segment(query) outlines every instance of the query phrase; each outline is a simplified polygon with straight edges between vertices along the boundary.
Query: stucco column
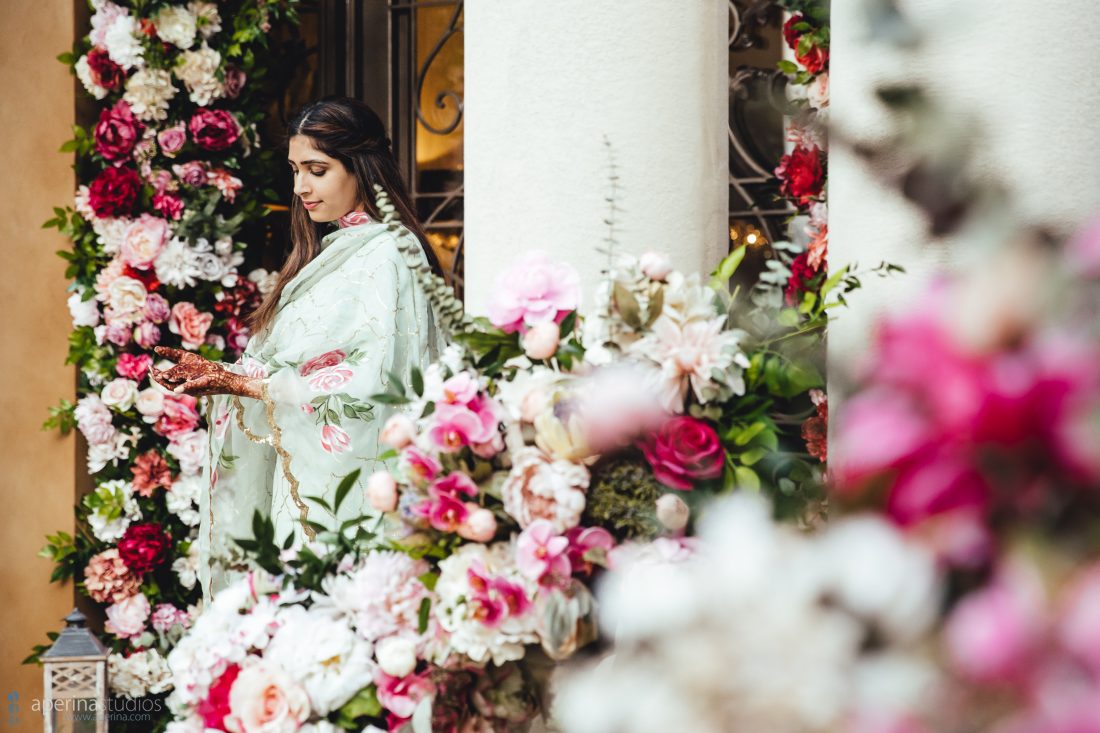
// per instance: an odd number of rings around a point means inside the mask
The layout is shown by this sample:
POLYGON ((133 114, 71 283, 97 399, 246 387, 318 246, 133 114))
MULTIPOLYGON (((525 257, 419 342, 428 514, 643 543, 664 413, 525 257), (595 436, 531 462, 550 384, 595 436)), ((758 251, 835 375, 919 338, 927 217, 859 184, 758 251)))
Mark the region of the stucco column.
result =
POLYGON ((604 141, 609 140, 619 178, 617 237, 623 251, 666 250, 684 270, 707 270, 716 264, 727 247, 727 4, 722 0, 647 0, 640 2, 606 0, 467 0, 465 14, 465 267, 467 304, 474 313, 483 313, 496 273, 521 252, 538 249, 576 265, 584 280, 586 303, 606 259, 597 252, 607 234, 609 160, 604 141))
MULTIPOLYGON (((862 2, 833 2, 830 93, 830 120, 849 140, 874 141, 883 139, 894 123, 886 109, 874 98, 873 87, 882 82, 921 83, 956 122, 974 132, 972 167, 978 176, 994 177, 1007 188, 1013 213, 1062 233, 1071 231, 1100 209, 1100 148, 1095 144, 1096 121, 1100 115, 1100 78, 1095 71, 1095 41, 1085 29, 1100 23, 1100 7, 1092 0, 1037 4, 1029 0, 1004 0, 998 3, 960 3, 955 0, 908 0, 899 6, 920 35, 920 46, 906 56, 888 48, 870 33, 862 2)), ((937 270, 980 267, 991 251, 973 246, 964 234, 930 242, 923 217, 894 191, 883 187, 863 163, 842 145, 834 144, 830 150, 829 176, 830 267, 856 262, 869 265, 885 260, 906 266, 908 274, 887 280, 864 279, 864 290, 854 294, 831 328, 829 345, 830 373, 838 372, 867 349, 870 324, 883 313, 911 305, 937 270)))

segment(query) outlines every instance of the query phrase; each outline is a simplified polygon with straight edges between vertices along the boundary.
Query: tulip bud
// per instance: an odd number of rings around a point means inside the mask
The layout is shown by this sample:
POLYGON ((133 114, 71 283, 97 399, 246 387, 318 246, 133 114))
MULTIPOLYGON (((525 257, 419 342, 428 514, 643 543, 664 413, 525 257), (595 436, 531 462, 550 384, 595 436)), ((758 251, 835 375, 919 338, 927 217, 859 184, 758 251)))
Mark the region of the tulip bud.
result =
POLYGON ((399 450, 411 443, 416 435, 416 426, 406 414, 398 413, 390 417, 384 425, 379 436, 379 442, 391 448, 399 450))
POLYGON ((545 322, 537 324, 529 329, 522 339, 523 346, 526 354, 529 358, 536 360, 548 359, 556 353, 560 338, 560 328, 555 322, 545 322))
POLYGON ((646 252, 639 259, 639 266, 643 274, 652 280, 659 281, 664 281, 672 270, 671 260, 665 254, 656 252, 646 252))
POLYGON ((661 496, 656 503, 656 513, 659 522, 668 529, 674 531, 682 530, 687 525, 690 515, 690 510, 684 501, 674 494, 669 493, 661 496))
POLYGON ((367 484, 367 497, 370 504, 376 511, 389 512, 396 509, 398 500, 396 480, 388 471, 378 471, 371 475, 367 484))

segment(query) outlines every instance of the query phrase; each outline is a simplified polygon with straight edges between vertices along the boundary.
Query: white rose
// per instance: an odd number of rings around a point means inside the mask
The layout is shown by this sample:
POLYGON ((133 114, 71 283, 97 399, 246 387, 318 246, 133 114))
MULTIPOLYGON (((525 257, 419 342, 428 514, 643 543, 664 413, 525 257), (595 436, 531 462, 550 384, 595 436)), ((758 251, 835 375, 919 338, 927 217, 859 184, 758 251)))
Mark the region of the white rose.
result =
POLYGON ((117 316, 139 312, 144 306, 147 294, 146 288, 142 282, 134 278, 123 276, 114 280, 108 288, 108 304, 117 316))
POLYGON ((227 273, 227 268, 221 259, 210 253, 199 253, 195 259, 195 264, 200 278, 211 282, 219 282, 227 273))
POLYGON ((131 379, 117 378, 108 383, 101 392, 101 399, 104 404, 114 408, 120 412, 124 412, 132 406, 137 396, 137 383, 131 379))
POLYGON ((164 393, 159 389, 150 387, 139 392, 135 400, 135 405, 138 412, 144 416, 144 421, 148 423, 153 423, 163 413, 164 407, 164 393))
POLYGON ((403 678, 412 673, 417 663, 416 650, 416 645, 414 641, 405 637, 390 637, 379 642, 376 648, 376 658, 382 670, 387 674, 394 677, 403 678))
POLYGON ((185 8, 177 6, 169 6, 161 9, 154 17, 153 22, 157 34, 161 39, 182 49, 188 49, 193 45, 197 30, 195 17, 185 8))

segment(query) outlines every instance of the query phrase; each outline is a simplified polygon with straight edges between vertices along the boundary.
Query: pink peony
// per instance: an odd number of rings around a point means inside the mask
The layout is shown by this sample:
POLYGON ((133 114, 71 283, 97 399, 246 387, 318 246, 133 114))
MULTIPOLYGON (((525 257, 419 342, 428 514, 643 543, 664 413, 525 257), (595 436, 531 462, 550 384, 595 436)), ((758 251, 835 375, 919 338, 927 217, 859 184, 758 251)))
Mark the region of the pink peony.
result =
POLYGON ((104 627, 107 632, 122 638, 132 638, 140 636, 145 631, 145 626, 150 614, 150 605, 148 599, 140 592, 121 601, 115 603, 106 609, 106 622, 104 627))
POLYGON ((171 237, 171 229, 165 220, 148 214, 142 214, 125 229, 119 251, 119 256, 126 265, 141 270, 148 270, 161 252, 171 237))
POLYGON ((724 466, 725 454, 716 431, 709 423, 689 416, 680 416, 668 420, 657 430, 650 433, 639 445, 650 464, 657 479, 669 487, 681 490, 691 490, 698 481, 713 479, 721 476, 724 466))
POLYGON ((169 318, 171 311, 167 301, 163 296, 155 293, 151 293, 147 295, 143 308, 143 313, 146 319, 155 324, 165 323, 169 318))
POLYGON ((135 327, 133 331, 133 339, 136 344, 145 349, 150 349, 160 343, 161 335, 161 331, 154 323, 146 321, 135 327))
POLYGON ((95 555, 90 559, 84 570, 85 582, 85 590, 92 599, 99 603, 118 603, 140 592, 141 578, 132 573, 119 556, 117 548, 111 548, 95 555))
POLYGON ((279 667, 261 661, 241 670, 229 690, 229 713, 224 720, 225 728, 232 733, 293 733, 309 718, 311 710, 308 694, 297 681, 279 667))
POLYGON ((181 150, 187 139, 185 124, 181 122, 173 126, 166 128, 158 132, 157 137, 157 141, 163 154, 167 157, 172 158, 181 150))
POLYGON ((540 519, 530 524, 520 535, 516 544, 516 565, 524 576, 541 583, 569 577, 571 573, 571 566, 568 555, 569 541, 566 537, 557 534, 552 523, 546 520, 540 519))
POLYGON ((586 492, 590 478, 587 468, 570 461, 560 459, 556 460, 534 447, 526 447, 513 454, 513 465, 500 490, 505 511, 515 519, 521 527, 527 527, 537 521, 547 521, 559 533, 578 525, 586 503, 586 492))
POLYGON ((237 141, 240 135, 240 127, 236 120, 231 113, 225 110, 220 110, 199 109, 191 118, 189 124, 189 130, 195 143, 206 150, 219 151, 227 149, 237 141))
POLYGON ((158 632, 165 633, 171 630, 173 626, 177 625, 185 629, 189 627, 191 619, 187 612, 168 603, 160 603, 154 609, 151 616, 151 626, 158 632))
POLYGON ((300 376, 306 377, 319 370, 342 363, 347 357, 346 352, 339 350, 332 350, 306 361, 299 366, 299 372, 300 376))
POLYGON ((113 106, 102 110, 94 130, 96 151, 108 160, 120 160, 129 156, 140 137, 143 126, 134 116, 128 103, 120 100, 113 106))
POLYGON ((173 439, 193 431, 197 428, 200 418, 196 408, 197 400, 194 396, 183 394, 169 394, 164 397, 163 410, 154 427, 154 431, 163 436, 173 439))
POLYGON ((551 321, 559 324, 568 313, 576 309, 580 302, 580 277, 576 270, 567 263, 551 263, 543 252, 531 252, 521 257, 498 277, 495 285, 493 297, 488 306, 489 319, 493 325, 508 333, 523 331, 536 324, 551 321))
POLYGON ((141 190, 142 184, 137 172, 130 167, 109 167, 102 171, 88 187, 88 203, 97 217, 102 218, 125 216, 131 214, 136 204, 141 190))
POLYGON ((140 382, 145 376, 152 362, 152 358, 147 354, 138 354, 124 353, 120 355, 116 364, 116 370, 119 376, 134 380, 140 382))
POLYGON ((321 436, 321 448, 330 454, 339 455, 351 449, 351 440, 349 435, 339 427, 330 425, 326 425, 322 427, 321 436))
POLYGON ((118 544, 119 555, 133 573, 142 575, 153 570, 167 560, 171 551, 171 539, 164 531, 160 524, 153 522, 131 524, 118 544))
POLYGON ((200 312, 192 302, 177 302, 172 308, 169 321, 170 332, 180 335, 182 344, 185 349, 196 349, 204 343, 205 337, 213 321, 213 314, 200 312))

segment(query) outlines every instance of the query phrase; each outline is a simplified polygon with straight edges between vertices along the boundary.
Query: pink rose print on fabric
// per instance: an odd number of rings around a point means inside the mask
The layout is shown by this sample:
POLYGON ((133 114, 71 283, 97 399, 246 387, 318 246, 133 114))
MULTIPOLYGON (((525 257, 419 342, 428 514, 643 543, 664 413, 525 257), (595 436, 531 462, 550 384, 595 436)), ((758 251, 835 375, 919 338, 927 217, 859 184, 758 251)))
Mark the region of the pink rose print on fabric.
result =
POLYGON ((346 359, 346 353, 341 350, 332 350, 305 362, 299 367, 299 374, 304 377, 308 376, 313 373, 327 367, 333 366, 342 362, 346 359))
POLYGON ((339 455, 351 449, 351 440, 349 435, 345 431, 338 427, 329 425, 325 425, 322 429, 321 434, 321 448, 332 455, 339 455))

